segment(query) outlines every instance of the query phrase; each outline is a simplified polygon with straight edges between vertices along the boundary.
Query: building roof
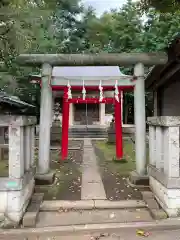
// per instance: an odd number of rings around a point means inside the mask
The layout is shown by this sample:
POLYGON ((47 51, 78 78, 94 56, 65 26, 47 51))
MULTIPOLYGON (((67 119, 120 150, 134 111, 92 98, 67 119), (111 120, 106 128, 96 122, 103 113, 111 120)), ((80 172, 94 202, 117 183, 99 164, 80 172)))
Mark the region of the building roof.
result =
POLYGON ((32 105, 20 100, 17 96, 11 96, 6 93, 2 92, 0 92, 0 103, 5 103, 13 106, 19 108, 33 108, 36 107, 32 105))
MULTIPOLYGON (((98 86, 101 80, 101 82, 102 86, 109 86, 113 85, 118 81, 118 86, 124 86, 133 85, 135 84, 131 81, 134 77, 129 75, 124 75, 120 70, 118 66, 83 66, 65 67, 59 66, 61 67, 53 67, 52 74, 51 85, 58 86, 67 86, 68 80, 71 86, 82 86, 83 84, 83 80, 86 86, 98 86)), ((38 81, 38 79, 41 79, 41 75, 35 75, 30 77, 33 78, 38 81)))
POLYGON ((68 81, 69 81, 70 85, 73 86, 82 86, 84 81, 85 86, 99 86, 99 85, 101 81, 102 86, 111 86, 116 84, 116 81, 118 81, 118 85, 121 86, 133 85, 132 81, 131 83, 132 76, 124 75, 120 70, 118 66, 82 66, 80 67, 54 67, 52 73, 52 77, 51 84, 55 86, 66 86, 68 81))
POLYGON ((145 85, 146 89, 148 90, 155 89, 163 85, 168 81, 170 81, 173 76, 178 73, 180 69, 180 65, 179 61, 180 57, 180 34, 178 33, 169 44, 166 49, 166 50, 168 54, 168 61, 166 64, 162 65, 158 65, 153 67, 153 68, 147 76, 146 78, 145 85))
POLYGON ((61 77, 70 79, 79 78, 84 78, 84 80, 89 79, 93 80, 99 78, 103 79, 107 79, 108 77, 112 77, 112 78, 116 77, 125 76, 120 70, 118 66, 84 66, 80 67, 54 67, 52 72, 52 76, 55 77, 61 77))

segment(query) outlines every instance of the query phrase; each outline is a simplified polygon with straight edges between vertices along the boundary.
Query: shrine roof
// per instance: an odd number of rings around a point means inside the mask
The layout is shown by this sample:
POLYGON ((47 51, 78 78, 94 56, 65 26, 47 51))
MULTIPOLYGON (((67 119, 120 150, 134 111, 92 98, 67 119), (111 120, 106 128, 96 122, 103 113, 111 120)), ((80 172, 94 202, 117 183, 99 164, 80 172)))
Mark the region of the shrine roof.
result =
MULTIPOLYGON (((120 70, 118 66, 80 66, 82 67, 77 66, 67 67, 68 66, 62 67, 55 66, 52 70, 52 74, 51 85, 54 86, 67 86, 68 81, 72 86, 82 86, 84 80, 86 86, 99 86, 101 80, 102 87, 103 86, 111 86, 115 84, 117 80, 119 86, 135 85, 131 81, 133 77, 133 76, 128 75, 124 75, 120 70)), ((36 76, 31 76, 31 78, 41 78, 41 74, 36 76)))
POLYGON ((97 78, 101 78, 102 80, 107 78, 110 77, 114 78, 115 77, 126 76, 120 70, 118 66, 85 66, 81 67, 54 67, 52 72, 52 76, 55 77, 60 77, 70 79, 80 78, 86 80, 86 78, 93 80, 97 80, 97 78))

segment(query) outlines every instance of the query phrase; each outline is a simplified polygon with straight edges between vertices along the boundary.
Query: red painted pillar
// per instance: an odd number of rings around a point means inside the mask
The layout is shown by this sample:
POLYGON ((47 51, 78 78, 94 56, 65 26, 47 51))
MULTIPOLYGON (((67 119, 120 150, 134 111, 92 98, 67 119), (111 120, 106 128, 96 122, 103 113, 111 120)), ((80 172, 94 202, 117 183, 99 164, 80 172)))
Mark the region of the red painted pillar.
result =
POLYGON ((69 122, 69 106, 67 93, 68 89, 66 89, 68 88, 64 89, 63 102, 63 107, 62 124, 62 136, 61 153, 61 158, 62 160, 66 160, 68 156, 68 138, 69 122))
POLYGON ((122 112, 121 105, 120 99, 121 99, 119 96, 119 103, 116 99, 115 102, 115 123, 116 139, 116 159, 119 160, 123 158, 123 146, 122 129, 122 115, 121 110, 122 112))

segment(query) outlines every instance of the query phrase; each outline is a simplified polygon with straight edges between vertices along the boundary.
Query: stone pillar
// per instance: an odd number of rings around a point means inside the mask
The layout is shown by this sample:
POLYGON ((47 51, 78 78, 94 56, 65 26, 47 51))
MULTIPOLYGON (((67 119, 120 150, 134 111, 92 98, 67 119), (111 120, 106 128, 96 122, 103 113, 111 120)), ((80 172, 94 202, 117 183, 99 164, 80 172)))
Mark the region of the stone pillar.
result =
POLYGON ((24 138, 25 142, 24 140, 25 146, 25 156, 26 154, 25 159, 25 171, 28 171, 31 166, 31 161, 32 155, 31 157, 32 151, 32 146, 31 148, 32 140, 32 136, 31 138, 32 134, 31 129, 33 127, 29 126, 27 126, 24 128, 25 132, 25 140, 24 138))
POLYGON ((52 120, 51 121, 52 115, 52 92, 50 84, 50 81, 52 72, 52 68, 49 64, 45 63, 42 67, 42 76, 41 93, 41 97, 40 118, 40 122, 39 143, 39 153, 38 170, 38 174, 46 174, 49 172, 50 162, 50 131, 52 120))
POLYGON ((2 214, 8 219, 9 225, 13 220, 12 227, 14 223, 19 223, 23 216, 26 210, 32 195, 34 191, 34 179, 35 169, 30 166, 31 157, 33 156, 31 145, 33 146, 33 140, 31 136, 31 130, 35 128, 36 122, 36 118, 28 116, 0 115, 0 126, 9 127, 9 176, 0 178, 0 215, 2 218, 2 214))
POLYGON ((69 126, 72 126, 74 123, 74 105, 72 102, 69 107, 69 126))
POLYGON ((155 156, 156 152, 156 127, 154 126, 149 126, 149 161, 151 165, 155 166, 156 164, 156 154, 155 156))
POLYGON ((163 128, 160 126, 156 126, 156 140, 155 138, 156 142, 155 140, 156 148, 155 156, 156 160, 155 158, 156 164, 156 168, 160 170, 163 170, 164 168, 164 161, 163 146, 163 137, 164 139, 163 132, 163 128))
POLYGON ((150 149, 151 152, 153 150, 152 146, 156 146, 155 159, 155 163, 150 160, 150 164, 148 166, 149 182, 150 188, 157 201, 168 215, 170 217, 175 217, 179 216, 180 202, 180 167, 180 153, 179 149, 180 139, 179 133, 180 135, 180 116, 156 116, 147 118, 147 122, 151 130, 150 133, 151 140, 150 149), (155 133, 156 137, 151 138, 155 133), (152 143, 154 138, 154 144, 152 143))
POLYGON ((100 103, 99 106, 99 113, 100 125, 105 125, 105 103, 100 103))
POLYGON ((137 79, 135 84, 134 93, 134 99, 135 119, 135 128, 136 132, 135 137, 135 141, 136 161, 136 171, 138 175, 143 176, 146 174, 146 130, 145 109, 145 96, 144 75, 144 68, 143 64, 139 63, 135 66, 134 70, 134 74, 137 79))
POLYGON ((13 126, 9 126, 9 177, 11 178, 15 178, 19 179, 24 176, 25 168, 25 163, 24 161, 25 157, 24 150, 25 152, 24 143, 24 128, 20 126, 16 126, 18 127, 11 125, 13 126))
POLYGON ((164 172, 168 177, 169 178, 179 178, 180 176, 179 161, 180 157, 179 144, 179 126, 170 127, 166 128, 165 127, 164 142, 164 154, 166 158, 166 161, 164 161, 164 172))

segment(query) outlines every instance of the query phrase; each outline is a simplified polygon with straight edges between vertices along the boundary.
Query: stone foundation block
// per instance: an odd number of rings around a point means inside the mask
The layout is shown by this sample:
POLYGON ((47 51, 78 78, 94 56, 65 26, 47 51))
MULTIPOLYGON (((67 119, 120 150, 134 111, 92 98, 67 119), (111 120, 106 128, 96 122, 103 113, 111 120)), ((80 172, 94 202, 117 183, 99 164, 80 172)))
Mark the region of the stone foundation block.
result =
POLYGON ((154 196, 152 192, 150 191, 142 191, 141 194, 142 194, 143 200, 147 201, 145 200, 150 199, 154 198, 154 196))
POLYGON ((167 188, 154 178, 150 176, 150 187, 156 199, 161 206, 168 215, 170 217, 175 217, 179 216, 180 210, 180 189, 169 189, 167 188))
POLYGON ((149 186, 149 177, 147 176, 143 176, 139 175, 136 171, 132 171, 130 174, 130 182, 135 185, 140 185, 149 186))
POLYGON ((158 209, 151 209, 151 211, 150 212, 153 219, 158 220, 167 219, 168 216, 167 215, 165 211, 161 209, 157 210, 158 209))
POLYGON ((16 222, 16 223, 20 221, 26 209, 32 194, 34 190, 34 179, 32 179, 22 190, 14 191, 0 191, 0 213, 4 213, 11 221, 16 222))
POLYGON ((53 183, 55 179, 55 174, 54 172, 50 172, 46 174, 36 174, 35 177, 35 183, 38 185, 49 185, 53 184, 53 183))

